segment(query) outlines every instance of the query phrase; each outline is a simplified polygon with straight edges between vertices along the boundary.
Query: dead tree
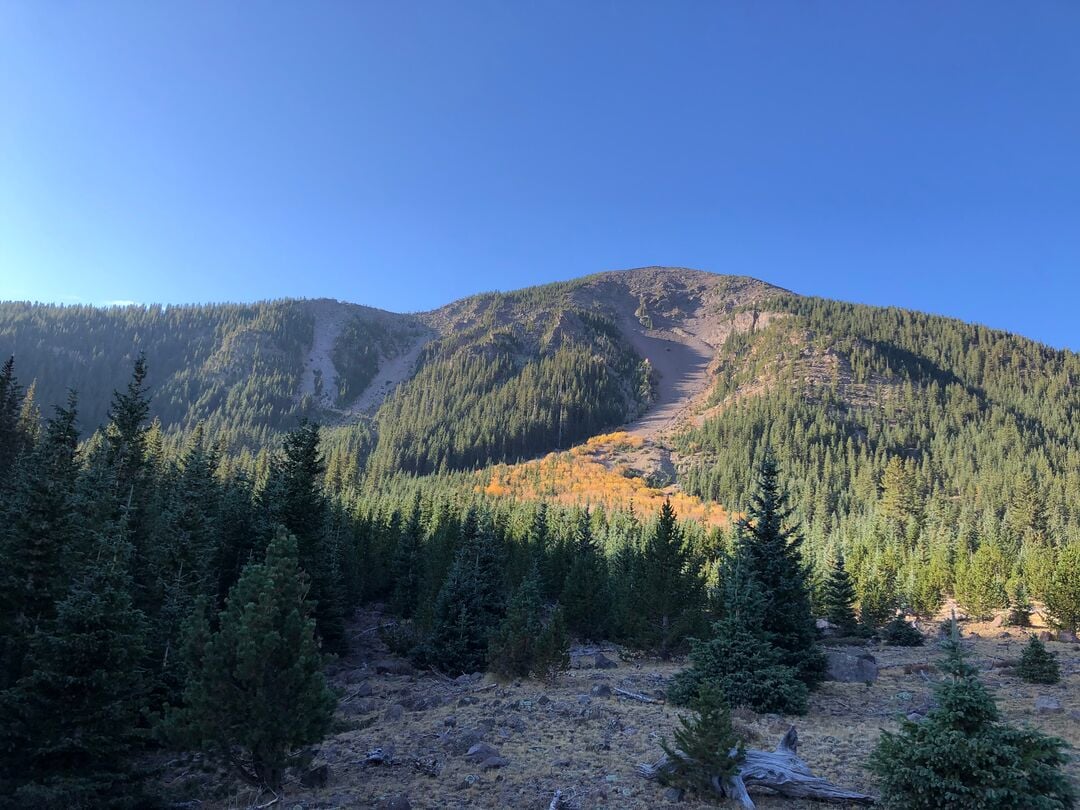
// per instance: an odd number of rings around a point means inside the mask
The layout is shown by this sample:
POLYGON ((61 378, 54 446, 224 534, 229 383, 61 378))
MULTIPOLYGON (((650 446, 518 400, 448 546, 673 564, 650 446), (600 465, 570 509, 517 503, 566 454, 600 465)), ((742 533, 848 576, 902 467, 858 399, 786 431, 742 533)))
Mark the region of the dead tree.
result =
MULTIPOLYGON (((798 740, 796 729, 792 726, 772 753, 748 748, 737 773, 725 779, 718 776, 712 777, 712 787, 720 796, 735 799, 747 810, 754 810, 755 805, 746 788, 761 786, 785 797, 835 803, 875 804, 875 797, 835 785, 823 778, 813 775, 807 763, 796 755, 798 740)), ((638 773, 648 780, 659 779, 673 768, 671 759, 666 754, 654 763, 644 763, 637 767, 638 773)))

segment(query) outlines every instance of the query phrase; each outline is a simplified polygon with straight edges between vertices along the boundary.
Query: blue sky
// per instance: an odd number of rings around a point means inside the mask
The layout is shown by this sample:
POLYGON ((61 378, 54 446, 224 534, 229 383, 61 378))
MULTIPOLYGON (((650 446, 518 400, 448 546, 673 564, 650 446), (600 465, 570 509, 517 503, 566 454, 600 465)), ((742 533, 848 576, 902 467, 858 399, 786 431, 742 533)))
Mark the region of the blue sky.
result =
POLYGON ((945 313, 1080 350, 1080 47, 1080 4, 1073 2, 615 2, 68 2, 0 0, 0 298, 95 302, 176 302, 329 296, 399 310, 428 308, 474 291, 511 288, 608 269, 663 263, 752 275, 799 292, 945 313))

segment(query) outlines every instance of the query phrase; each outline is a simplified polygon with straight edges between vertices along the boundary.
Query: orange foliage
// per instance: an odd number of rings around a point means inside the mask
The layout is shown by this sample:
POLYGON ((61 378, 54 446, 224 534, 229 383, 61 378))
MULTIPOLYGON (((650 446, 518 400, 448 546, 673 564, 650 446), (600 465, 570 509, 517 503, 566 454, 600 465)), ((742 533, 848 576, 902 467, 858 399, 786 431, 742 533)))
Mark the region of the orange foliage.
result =
POLYGON ((585 504, 610 508, 626 508, 631 505, 641 513, 656 512, 667 498, 681 519, 691 519, 707 526, 727 526, 733 518, 723 507, 686 494, 674 487, 654 488, 620 456, 624 453, 642 449, 645 444, 641 437, 622 432, 596 436, 566 452, 551 453, 543 458, 513 465, 500 465, 479 473, 488 481, 477 486, 477 490, 496 497, 513 497, 526 500, 544 500, 565 505, 585 504))

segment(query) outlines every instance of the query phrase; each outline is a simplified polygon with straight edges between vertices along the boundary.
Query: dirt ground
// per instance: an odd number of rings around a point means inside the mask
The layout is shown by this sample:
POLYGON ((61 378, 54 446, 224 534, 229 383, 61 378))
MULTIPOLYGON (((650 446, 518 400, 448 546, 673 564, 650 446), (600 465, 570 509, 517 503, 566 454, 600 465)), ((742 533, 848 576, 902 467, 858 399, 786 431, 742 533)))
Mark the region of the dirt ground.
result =
MULTIPOLYGON (((685 664, 625 656, 615 647, 574 648, 575 667, 553 686, 531 681, 500 683, 480 674, 452 680, 430 672, 418 672, 386 652, 375 630, 383 621, 377 613, 360 613, 353 628, 353 653, 330 667, 330 681, 341 694, 335 730, 318 751, 307 779, 325 776, 325 784, 306 788, 295 775, 274 806, 292 809, 405 807, 392 801, 406 796, 412 808, 548 808, 555 790, 562 791, 562 808, 710 807, 689 797, 677 803, 666 798, 664 787, 638 777, 634 766, 660 756, 660 738, 670 736, 680 710, 662 701, 664 685, 685 664), (492 746, 485 763, 467 757, 469 748, 480 741, 492 746), (658 700, 650 704, 618 695, 619 688, 658 700), (617 666, 604 670, 593 665, 598 650, 617 666)), ((810 713, 803 718, 736 712, 736 724, 750 747, 771 749, 792 723, 798 728, 801 755, 814 771, 841 785, 874 792, 874 782, 862 765, 883 729, 895 729, 902 717, 929 709, 934 673, 920 672, 940 657, 935 643, 918 648, 868 647, 881 671, 875 684, 828 682, 811 696, 810 713)), ((967 624, 964 640, 1010 722, 1033 725, 1080 747, 1080 645, 1049 642, 1063 669, 1063 682, 1050 686, 1023 683, 1008 665, 1018 657, 1027 637, 1015 630, 967 624), (1059 713, 1036 713, 1035 700, 1040 696, 1052 696, 1062 704, 1059 713)), ((216 774, 203 773, 191 760, 173 763, 165 791, 171 800, 207 809, 254 807, 273 800, 216 774)), ((796 810, 816 805, 757 794, 758 807, 796 810)), ((1071 776, 1080 782, 1080 761, 1069 765, 1071 776)))

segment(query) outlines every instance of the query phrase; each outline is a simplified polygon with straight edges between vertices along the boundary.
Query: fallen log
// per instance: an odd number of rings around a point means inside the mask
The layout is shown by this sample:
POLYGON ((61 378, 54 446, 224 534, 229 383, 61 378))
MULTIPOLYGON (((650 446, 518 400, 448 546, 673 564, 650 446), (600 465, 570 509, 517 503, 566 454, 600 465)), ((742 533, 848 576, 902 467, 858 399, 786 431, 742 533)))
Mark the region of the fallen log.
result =
MULTIPOLYGON (((745 810, 754 810, 755 804, 746 790, 750 787, 765 787, 787 798, 805 799, 833 803, 848 803, 871 805, 876 801, 874 797, 857 791, 840 787, 821 777, 813 775, 807 763, 797 756, 798 739, 796 729, 792 725, 773 752, 748 749, 737 773, 726 780, 714 775, 712 782, 713 790, 721 796, 737 800, 745 810)), ((666 754, 653 763, 642 763, 637 768, 638 773, 646 779, 659 779, 673 767, 672 759, 666 754)))
POLYGON ((642 694, 629 691, 618 688, 614 688, 613 691, 617 694, 637 701, 654 704, 660 703, 661 701, 642 694))

